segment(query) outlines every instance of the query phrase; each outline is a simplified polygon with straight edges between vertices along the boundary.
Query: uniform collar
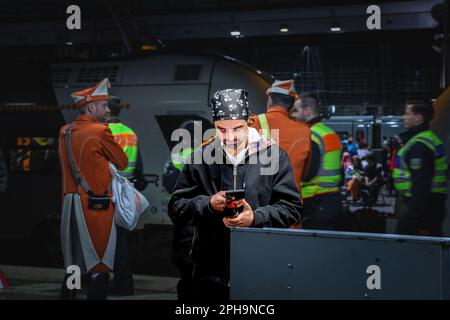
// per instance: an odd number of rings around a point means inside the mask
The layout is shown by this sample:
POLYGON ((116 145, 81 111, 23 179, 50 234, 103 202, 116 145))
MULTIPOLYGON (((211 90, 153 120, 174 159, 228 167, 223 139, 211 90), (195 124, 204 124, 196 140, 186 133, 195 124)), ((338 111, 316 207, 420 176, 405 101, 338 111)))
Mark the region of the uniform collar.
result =
POLYGON ((423 123, 415 127, 408 129, 408 130, 401 133, 400 136, 403 143, 404 144, 405 144, 414 136, 422 132, 429 130, 429 124, 425 123, 423 123))
POLYGON ((121 120, 118 118, 113 118, 109 120, 108 123, 121 123, 121 120))
POLYGON ((88 116, 84 114, 80 114, 76 117, 75 121, 90 122, 96 123, 97 121, 88 116))
POLYGON ((285 114, 283 115, 289 116, 288 110, 286 108, 279 106, 271 106, 273 107, 269 107, 269 110, 268 108, 267 113, 278 113, 285 114))
POLYGON ((106 123, 97 121, 88 116, 83 114, 80 114, 76 117, 75 121, 79 122, 96 123, 107 125, 106 123))
POLYGON ((308 122, 307 120, 307 124, 310 126, 314 126, 313 125, 322 121, 322 117, 320 116, 316 117, 315 117, 311 119, 308 122))

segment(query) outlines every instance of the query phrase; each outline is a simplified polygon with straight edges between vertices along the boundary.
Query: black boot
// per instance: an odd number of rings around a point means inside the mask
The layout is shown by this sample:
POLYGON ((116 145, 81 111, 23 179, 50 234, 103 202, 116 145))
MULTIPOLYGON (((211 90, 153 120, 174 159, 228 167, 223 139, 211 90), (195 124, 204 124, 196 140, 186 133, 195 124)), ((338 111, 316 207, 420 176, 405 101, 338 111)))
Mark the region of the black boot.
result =
POLYGON ((94 279, 91 273, 90 277, 87 294, 87 300, 106 300, 107 298, 108 293, 109 273, 99 273, 94 279))

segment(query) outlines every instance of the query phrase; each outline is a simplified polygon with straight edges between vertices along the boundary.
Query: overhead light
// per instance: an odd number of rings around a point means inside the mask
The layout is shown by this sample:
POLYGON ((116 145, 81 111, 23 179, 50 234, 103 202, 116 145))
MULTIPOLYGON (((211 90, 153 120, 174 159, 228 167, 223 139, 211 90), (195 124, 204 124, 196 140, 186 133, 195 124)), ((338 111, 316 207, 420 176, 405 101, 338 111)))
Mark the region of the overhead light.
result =
POLYGON ((342 31, 342 29, 340 23, 336 21, 333 21, 331 24, 330 31, 334 32, 338 32, 342 31))
POLYGON ((399 125, 390 125, 390 127, 395 128, 399 127, 399 125))
POLYGON ((365 126, 366 125, 360 124, 356 126, 359 128, 364 128, 365 126))
POLYGON ((238 26, 233 26, 232 31, 231 29, 230 35, 236 37, 240 37, 241 35, 241 34, 240 30, 238 26))
POLYGON ((259 70, 257 70, 257 73, 261 75, 263 73, 259 70))
POLYGON ((281 24, 280 27, 280 32, 285 33, 287 33, 289 30, 287 25, 285 24, 281 24))
POLYGON ((67 41, 66 43, 65 41, 65 45, 70 46, 74 45, 73 44, 71 41, 67 41))

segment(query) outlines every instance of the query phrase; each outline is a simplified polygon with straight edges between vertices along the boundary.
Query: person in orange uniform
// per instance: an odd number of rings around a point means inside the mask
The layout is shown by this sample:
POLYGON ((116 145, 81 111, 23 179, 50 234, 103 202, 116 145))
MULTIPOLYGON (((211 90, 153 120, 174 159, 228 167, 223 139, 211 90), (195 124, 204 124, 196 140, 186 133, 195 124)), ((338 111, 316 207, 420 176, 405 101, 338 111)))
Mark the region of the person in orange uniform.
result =
POLYGON ((296 94, 293 80, 275 81, 272 86, 267 91, 267 113, 259 115, 252 115, 251 119, 252 127, 263 132, 264 135, 268 130, 278 129, 278 139, 274 136, 278 145, 288 154, 292 164, 295 179, 301 195, 300 183, 311 151, 311 130, 306 124, 294 120, 289 117, 289 110, 293 105, 297 96, 296 94))
MULTIPOLYGON (((110 190, 111 178, 109 163, 111 162, 121 171, 129 165, 127 156, 116 142, 108 126, 104 123, 109 110, 107 102, 108 94, 109 80, 105 78, 95 86, 84 90, 72 93, 71 97, 75 100, 75 106, 81 111, 74 122, 61 128, 59 138, 59 157, 61 162, 63 207, 61 218, 61 239, 65 268, 71 265, 75 265, 79 267, 82 273, 89 273, 87 299, 106 299, 108 287, 109 273, 113 270, 116 245, 116 231, 114 223, 114 205, 111 201, 112 194, 110 190), (72 171, 65 136, 70 126, 72 131, 69 136, 74 161, 86 183, 91 194, 85 191, 83 185, 77 182, 72 171), (98 205, 92 205, 93 195, 105 196, 104 206, 100 210, 98 205)), ((61 298, 74 298, 73 291, 67 290, 66 282, 62 284, 61 298)))

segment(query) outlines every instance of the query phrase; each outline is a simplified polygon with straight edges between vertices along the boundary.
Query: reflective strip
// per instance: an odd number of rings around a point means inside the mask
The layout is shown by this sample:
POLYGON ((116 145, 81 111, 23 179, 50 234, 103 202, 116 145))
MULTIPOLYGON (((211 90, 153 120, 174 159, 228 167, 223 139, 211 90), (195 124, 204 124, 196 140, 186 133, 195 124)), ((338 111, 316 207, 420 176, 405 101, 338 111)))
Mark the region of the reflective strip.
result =
POLYGON ((319 147, 322 154, 324 151, 324 142, 322 138, 318 133, 311 130, 311 134, 319 140, 319 147))
POLYGON ((341 174, 340 170, 325 170, 321 169, 318 174, 318 177, 326 177, 339 176, 339 178, 341 174))
POLYGON ((134 176, 133 173, 134 172, 117 172, 122 176, 128 178, 132 178, 134 176))
POLYGON ((447 187, 447 181, 442 181, 444 182, 432 182, 432 187, 435 188, 443 188, 447 187))
POLYGON ((434 142, 430 139, 427 138, 423 136, 419 136, 417 139, 417 141, 420 141, 425 142, 429 144, 434 148, 432 149, 435 149, 434 144, 434 142))
POLYGON ((266 115, 265 113, 263 114, 259 114, 258 117, 263 135, 267 137, 268 138, 272 137, 271 136, 270 128, 267 121, 266 115))
POLYGON ((397 177, 393 179, 394 183, 410 182, 412 180, 407 178, 401 177, 397 177))
POLYGON ((128 166, 131 167, 135 167, 136 166, 136 162, 128 162, 128 166))
POLYGON ((318 182, 317 186, 324 188, 334 188, 338 187, 336 183, 326 182, 318 182))

